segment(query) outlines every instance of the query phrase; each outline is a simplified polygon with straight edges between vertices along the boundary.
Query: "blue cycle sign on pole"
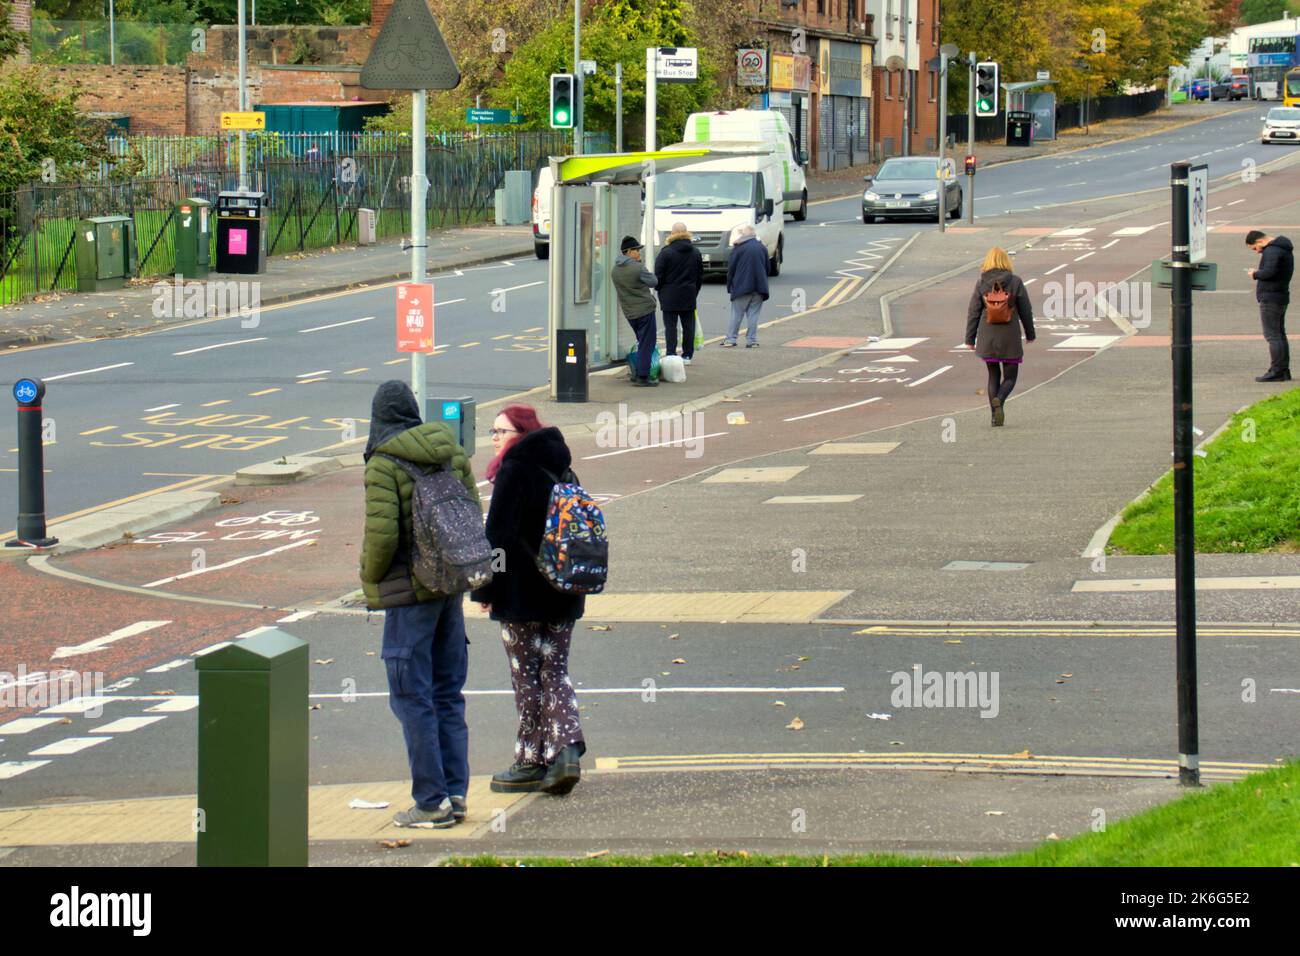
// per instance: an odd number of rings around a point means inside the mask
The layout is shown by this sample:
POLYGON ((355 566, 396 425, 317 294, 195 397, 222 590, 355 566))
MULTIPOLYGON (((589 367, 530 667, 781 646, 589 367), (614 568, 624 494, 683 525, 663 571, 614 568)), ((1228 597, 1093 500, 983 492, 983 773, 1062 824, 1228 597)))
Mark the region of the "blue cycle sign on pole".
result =
POLYGON ((35 380, 23 378, 17 381, 13 387, 13 396, 18 403, 24 405, 31 405, 38 401, 43 393, 43 383, 35 380))

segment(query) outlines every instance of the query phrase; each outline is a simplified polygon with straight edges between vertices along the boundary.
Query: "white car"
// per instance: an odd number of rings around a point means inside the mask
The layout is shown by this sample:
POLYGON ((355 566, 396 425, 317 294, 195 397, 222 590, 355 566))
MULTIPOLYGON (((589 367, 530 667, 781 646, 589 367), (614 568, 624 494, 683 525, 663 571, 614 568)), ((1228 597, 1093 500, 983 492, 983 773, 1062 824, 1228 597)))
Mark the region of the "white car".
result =
POLYGON ((554 177, 549 163, 539 171, 538 184, 533 194, 532 203, 532 229, 534 238, 535 254, 538 259, 547 259, 549 255, 549 235, 551 228, 551 205, 554 177))
POLYGON ((1300 141, 1300 108, 1294 107, 1273 107, 1264 118, 1264 125, 1261 135, 1261 145, 1276 142, 1295 142, 1300 141))

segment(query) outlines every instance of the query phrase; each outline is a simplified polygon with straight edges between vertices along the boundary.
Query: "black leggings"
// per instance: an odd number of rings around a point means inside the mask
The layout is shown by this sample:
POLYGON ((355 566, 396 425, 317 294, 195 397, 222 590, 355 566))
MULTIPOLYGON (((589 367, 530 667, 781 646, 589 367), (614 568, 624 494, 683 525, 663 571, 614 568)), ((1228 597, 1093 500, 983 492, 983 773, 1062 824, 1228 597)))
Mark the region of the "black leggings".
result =
POLYGON ((1011 363, 987 362, 988 378, 988 396, 991 404, 995 397, 1005 402, 1014 388, 1017 380, 1019 365, 1011 363))

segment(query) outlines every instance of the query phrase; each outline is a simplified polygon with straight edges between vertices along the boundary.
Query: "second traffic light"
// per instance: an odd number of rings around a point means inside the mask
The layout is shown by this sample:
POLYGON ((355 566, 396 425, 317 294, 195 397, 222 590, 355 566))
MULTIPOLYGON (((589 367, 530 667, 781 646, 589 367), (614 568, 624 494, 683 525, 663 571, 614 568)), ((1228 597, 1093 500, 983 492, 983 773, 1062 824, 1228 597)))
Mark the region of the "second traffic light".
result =
POLYGON ((575 122, 575 79, 573 74, 550 74, 550 127, 558 129, 569 129, 574 128, 575 122))
POLYGON ((975 115, 981 117, 997 116, 998 111, 998 78, 999 70, 998 63, 993 61, 985 61, 977 63, 976 70, 976 78, 975 115))

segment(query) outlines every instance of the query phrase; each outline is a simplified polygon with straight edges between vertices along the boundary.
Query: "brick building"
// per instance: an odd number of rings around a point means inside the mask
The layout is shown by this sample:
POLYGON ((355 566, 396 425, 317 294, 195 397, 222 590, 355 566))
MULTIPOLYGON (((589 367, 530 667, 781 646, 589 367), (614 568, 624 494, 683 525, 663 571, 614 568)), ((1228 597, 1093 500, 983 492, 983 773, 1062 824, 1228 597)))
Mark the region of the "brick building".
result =
POLYGON ((866 0, 876 26, 876 55, 873 67, 873 143, 881 156, 928 153, 937 149, 938 100, 938 75, 928 64, 940 54, 940 0, 866 0), (905 127, 904 112, 910 108, 910 123, 905 127), (905 92, 910 89, 910 103, 905 92))
MULTIPOLYGON (((31 24, 32 4, 31 0, 11 0, 11 5, 8 20, 11 27, 20 33, 31 35, 31 24)), ((30 57, 24 48, 14 59, 18 62, 27 63, 30 57)))

